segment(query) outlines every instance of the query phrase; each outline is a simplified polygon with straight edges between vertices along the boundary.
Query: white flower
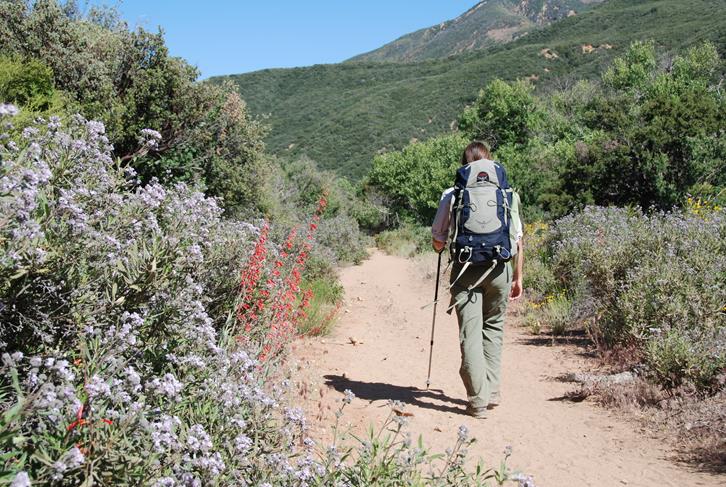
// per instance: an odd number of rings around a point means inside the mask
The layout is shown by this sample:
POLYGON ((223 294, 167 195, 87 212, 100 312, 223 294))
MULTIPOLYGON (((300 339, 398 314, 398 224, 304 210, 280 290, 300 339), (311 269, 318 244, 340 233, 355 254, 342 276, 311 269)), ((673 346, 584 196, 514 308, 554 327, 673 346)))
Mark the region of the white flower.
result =
POLYGON ((139 140, 141 144, 150 149, 154 149, 158 148, 159 143, 162 139, 161 134, 157 131, 149 128, 141 129, 139 140))
POLYGON ((512 481, 513 480, 518 482, 518 487, 536 487, 533 477, 531 475, 527 475, 519 473, 512 477, 512 481))
POLYGON ((11 481, 10 487, 30 487, 31 483, 29 477, 27 473, 22 471, 17 474, 12 482, 11 481))
POLYGON ((193 464, 197 467, 201 469, 206 470, 213 477, 217 477, 225 470, 226 466, 222 459, 220 453, 215 453, 210 456, 205 455, 195 458, 193 464))
POLYGON ((251 448, 253 444, 253 440, 247 436, 242 434, 235 438, 235 447, 239 454, 244 454, 251 448))
POLYGON ((27 127, 23 130, 22 134, 23 138, 30 139, 35 137, 39 134, 39 130, 37 128, 31 127, 27 127))
POLYGON ((73 447, 70 451, 66 453, 65 459, 66 463, 70 469, 76 468, 82 465, 85 461, 85 457, 78 447, 73 447))
POLYGON ((101 135, 105 133, 105 126, 102 122, 98 121, 91 120, 91 121, 86 122, 86 127, 90 135, 101 135))
POLYGON ((179 400, 179 395, 183 388, 183 384, 174 377, 175 376, 167 372, 162 379, 155 378, 150 382, 148 387, 153 390, 157 394, 166 397, 171 400, 179 400))
POLYGON ((461 425, 458 430, 458 437, 459 441, 464 442, 468 439, 468 429, 465 425, 461 425))
POLYGON ((4 116, 5 115, 10 116, 14 116, 18 114, 19 110, 16 106, 12 104, 3 103, 1 104, 0 105, 0 116, 4 116))
POLYGON ((110 395, 110 389, 109 385, 98 376, 94 374, 85 386, 85 389, 89 396, 89 398, 93 398, 99 396, 106 396, 110 395))
POLYGON ((344 396, 343 402, 346 404, 350 404, 354 400, 356 396, 355 395, 351 390, 347 389, 344 392, 345 398, 344 396))
POLYGON ((159 421, 151 424, 151 435, 154 446, 154 450, 159 453, 165 452, 170 449, 175 449, 179 446, 178 443, 176 433, 174 432, 175 428, 181 424, 181 422, 178 417, 174 416, 163 415, 159 421))
POLYGON ((66 453, 62 458, 53 464, 54 473, 52 476, 53 480, 61 480, 63 477, 65 472, 69 470, 73 470, 81 466, 85 461, 85 457, 77 447, 74 447, 66 453))
POLYGON ((211 449, 213 445, 209 436, 201 425, 197 424, 192 426, 187 436, 187 445, 192 452, 200 451, 205 452, 211 449))
POLYGON ((304 411, 300 408, 287 408, 285 411, 286 419, 290 422, 295 424, 299 424, 300 426, 304 426, 305 422, 304 411))

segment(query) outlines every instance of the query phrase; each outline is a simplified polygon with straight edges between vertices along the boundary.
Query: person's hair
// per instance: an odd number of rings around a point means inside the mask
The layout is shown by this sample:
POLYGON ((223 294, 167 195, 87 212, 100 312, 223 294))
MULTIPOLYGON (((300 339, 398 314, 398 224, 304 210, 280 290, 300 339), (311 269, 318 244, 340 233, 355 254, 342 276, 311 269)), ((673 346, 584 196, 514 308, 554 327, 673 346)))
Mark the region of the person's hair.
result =
POLYGON ((489 150, 487 146, 483 143, 479 141, 475 141, 469 144, 462 155, 461 164, 465 165, 472 162, 483 159, 491 159, 491 155, 489 150))

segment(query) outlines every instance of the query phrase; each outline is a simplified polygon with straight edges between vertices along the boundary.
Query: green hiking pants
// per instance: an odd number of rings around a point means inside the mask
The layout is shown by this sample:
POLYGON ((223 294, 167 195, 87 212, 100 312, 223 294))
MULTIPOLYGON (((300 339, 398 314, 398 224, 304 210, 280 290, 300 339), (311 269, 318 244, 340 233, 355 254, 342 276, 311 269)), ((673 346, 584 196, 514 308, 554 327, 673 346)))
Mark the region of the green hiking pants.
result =
MULTIPOLYGON (((464 383, 470 404, 474 407, 487 407, 491 394, 499 393, 504 320, 512 279, 511 263, 499 263, 477 287, 470 290, 467 288, 477 282, 488 267, 469 267, 451 289, 452 297, 451 305, 457 302, 456 309, 459 326, 459 337, 461 352, 461 360, 460 375, 464 383)), ((453 265, 450 282, 454 281, 461 271, 461 265, 453 265)))

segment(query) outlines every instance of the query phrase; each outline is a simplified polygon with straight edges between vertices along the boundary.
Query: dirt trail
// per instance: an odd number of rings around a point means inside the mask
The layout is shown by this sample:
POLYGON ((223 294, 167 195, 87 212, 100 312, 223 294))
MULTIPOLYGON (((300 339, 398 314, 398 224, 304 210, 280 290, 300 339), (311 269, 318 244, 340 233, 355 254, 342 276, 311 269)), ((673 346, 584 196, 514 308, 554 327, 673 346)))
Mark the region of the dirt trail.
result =
POLYGON ((668 461, 671 453, 663 442, 647 436, 635 423, 622 420, 605 410, 587 402, 576 403, 558 400, 574 386, 557 380, 558 375, 587 369, 587 361, 575 346, 550 345, 548 341, 529 335, 510 320, 507 324, 503 360, 502 404, 483 421, 464 416, 465 392, 458 375, 459 355, 456 319, 438 310, 431 391, 422 391, 425 385, 432 308, 419 309, 433 297, 433 282, 410 260, 388 256, 376 251, 363 265, 342 269, 341 279, 346 291, 345 311, 331 336, 321 339, 308 339, 299 344, 295 353, 308 392, 303 393, 309 417, 314 419, 323 404, 318 436, 325 437, 323 427, 332 423, 332 413, 346 388, 358 396, 342 418, 355 431, 362 432, 370 424, 380 424, 388 412, 387 399, 397 399, 407 404, 406 411, 413 413, 409 427, 414 436, 423 435, 425 443, 440 452, 454 443, 458 426, 464 423, 478 440, 470 454, 484 459, 489 466, 498 462, 506 445, 514 447, 510 466, 534 475, 538 487, 598 486, 723 486, 725 477, 699 472, 668 461))

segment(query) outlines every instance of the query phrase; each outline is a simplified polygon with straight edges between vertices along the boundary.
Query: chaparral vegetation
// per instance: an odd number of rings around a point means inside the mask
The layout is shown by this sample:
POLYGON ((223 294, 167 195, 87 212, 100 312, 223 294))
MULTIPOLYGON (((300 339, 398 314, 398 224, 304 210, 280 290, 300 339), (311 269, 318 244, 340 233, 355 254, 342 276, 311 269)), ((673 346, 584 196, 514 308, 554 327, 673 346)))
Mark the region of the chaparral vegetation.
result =
MULTIPOLYGON (((465 427, 450 433, 451 449, 436 454, 410 436, 401 404, 392 404, 389 418, 363 438, 349 437, 339 424, 354 396, 347 392, 336 415, 332 444, 315 444, 302 409, 289 398, 288 346, 302 335, 323 335, 336 323, 343 297, 335 266, 363 261, 372 242, 390 252, 413 257, 430 246, 429 224, 468 141, 483 139, 507 169, 523 200, 527 248, 525 322, 533 332, 561 336, 582 329, 606 364, 632 373, 647 393, 625 392, 628 401, 653 410, 703 415, 676 427, 700 433, 691 450, 697 460, 723 464, 726 381, 726 99, 723 92, 724 46, 716 28, 696 44, 689 36, 696 24, 675 33, 667 47, 644 39, 628 19, 634 11, 658 20, 671 15, 618 0, 524 37, 508 48, 494 47, 489 58, 476 53, 409 65, 356 63, 296 71, 290 79, 319 85, 322 74, 346 72, 362 84, 359 73, 375 73, 396 84, 407 72, 418 80, 404 92, 445 84, 465 93, 458 104, 435 102, 437 135, 404 145, 423 112, 411 116, 414 103, 376 129, 374 138, 349 140, 361 151, 333 150, 348 123, 309 125, 309 106, 331 106, 342 91, 335 83, 321 84, 337 92, 302 102, 305 129, 311 150, 281 150, 290 137, 250 111, 243 98, 246 91, 256 99, 271 92, 256 73, 235 81, 199 81, 197 68, 169 54, 162 33, 128 27, 113 8, 93 7, 83 13, 74 0, 0 0, 0 485, 307 486, 382 485, 534 485, 531 477, 508 468, 511 448, 498 468, 474 467, 465 459, 474 441, 465 427), (597 64, 566 48, 545 90, 520 77, 551 64, 539 49, 559 36, 579 42, 610 15, 621 23, 623 44, 597 64), (466 76, 466 83, 451 84, 479 64, 498 66, 501 79, 466 76), (507 56, 527 52, 529 63, 515 69, 507 56), (304 154, 320 155, 324 170, 304 154)), ((683 16, 700 16, 710 2, 699 0, 691 13, 679 2, 660 0, 683 16)), ((673 31, 657 21, 644 31, 659 39, 673 31)), ((357 118, 362 109, 357 105, 344 113, 357 118)))
MULTIPOLYGON (((435 474, 424 474, 421 467, 435 460, 421 445, 412 446, 397 416, 383 426, 394 434, 360 450, 342 444, 319 450, 307 435, 304 414, 284 400, 287 382, 268 381, 306 315, 312 292, 300 286, 327 199, 320 198, 317 211, 305 227, 292 231, 281 245, 270 241, 268 224, 224 219, 217 201, 179 182, 168 188, 154 181, 142 186, 134 170, 113 158, 103 124, 76 116, 64 121, 54 116, 25 128, 16 140, 6 136, 0 148, 3 222, 2 235, 2 372, 0 439, 2 447, 2 478, 18 485, 42 484, 167 485, 348 485, 357 478, 388 478, 404 484, 476 484, 495 473, 483 471, 468 474, 462 469, 463 447, 472 441, 461 431, 454 451, 435 474)), ((8 129, 17 107, 3 104, 3 122, 8 129)), ((146 131, 147 143, 157 143, 156 133, 146 131)), ((503 482, 506 469, 496 473, 503 482)))

